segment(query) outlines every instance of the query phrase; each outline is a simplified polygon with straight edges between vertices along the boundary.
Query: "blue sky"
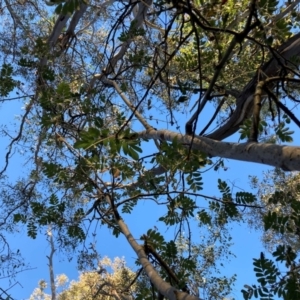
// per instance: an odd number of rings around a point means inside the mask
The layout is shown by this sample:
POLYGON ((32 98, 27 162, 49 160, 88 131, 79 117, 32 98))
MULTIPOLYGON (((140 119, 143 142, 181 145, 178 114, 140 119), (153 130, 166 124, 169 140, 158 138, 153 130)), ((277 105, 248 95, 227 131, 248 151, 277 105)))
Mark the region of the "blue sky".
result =
MULTIPOLYGON (((46 234, 39 235, 35 241, 27 237, 25 225, 22 232, 9 236, 9 240, 10 246, 14 249, 21 249, 24 257, 30 264, 33 269, 19 274, 16 278, 17 284, 12 287, 9 292, 15 300, 28 299, 36 286, 39 280, 44 279, 49 282, 48 262, 46 257, 50 252, 50 248, 46 240, 46 234)), ((237 274, 237 281, 232 294, 235 300, 242 300, 243 298, 240 291, 244 284, 256 284, 256 279, 253 271, 252 258, 258 258, 260 253, 263 249, 260 242, 260 233, 250 230, 246 225, 240 224, 233 224, 232 233, 233 241, 232 252, 237 256, 229 262, 224 263, 224 269, 220 271, 225 275, 229 275, 237 274)), ((247 191, 251 192, 249 185, 249 175, 256 175, 260 178, 263 172, 272 168, 256 164, 229 160, 225 160, 227 171, 221 170, 217 172, 209 172, 204 175, 204 188, 203 193, 212 196, 216 196, 219 194, 217 188, 217 179, 220 178, 227 181, 229 185, 233 184, 238 187, 247 191)), ((135 255, 126 241, 124 237, 115 238, 106 227, 98 228, 96 237, 99 253, 103 256, 107 255, 111 258, 124 256, 128 266, 134 268, 135 255)), ((161 229, 157 220, 162 214, 164 208, 157 209, 157 206, 150 202, 141 202, 138 208, 134 211, 134 219, 127 215, 122 216, 127 222, 135 237, 139 237, 155 225, 161 229), (147 222, 145 222, 145 213, 146 211, 147 222)), ((65 273, 72 280, 78 279, 78 272, 76 268, 76 259, 70 262, 65 258, 63 254, 57 251, 55 256, 54 265, 55 274, 65 273)), ((8 124, 8 128, 12 128, 15 122, 14 118, 21 113, 22 102, 12 101, 1 106, 0 112, 1 124, 8 124)), ((16 154, 10 161, 10 163, 7 174, 12 180, 18 178, 26 167, 22 158, 16 154)), ((6 150, 7 140, 1 137, 0 148, 0 168, 4 163, 4 157, 6 150)), ((5 290, 9 288, 12 284, 7 280, 0 280, 0 287, 5 290)), ((208 108, 201 116, 201 124, 205 124, 206 119, 202 119, 206 114, 208 120, 211 114, 208 108)), ((184 122, 188 117, 182 114, 180 123, 182 132, 184 132, 184 122)), ((172 231, 165 232, 164 229, 161 233, 166 235, 171 239, 173 235, 172 231)), ((239 137, 236 135, 229 140, 237 142, 239 137)), ((295 144, 299 144, 300 139, 295 135, 295 144)), ((161 119, 166 118, 161 115, 161 119)), ((234 192, 239 191, 235 188, 234 192)))
MULTIPOLYGON (((10 236, 9 241, 12 248, 15 249, 20 248, 24 256, 30 264, 33 269, 19 274, 16 279, 19 284, 14 285, 10 291, 14 299, 28 299, 30 295, 40 279, 44 279, 49 281, 49 276, 46 256, 49 255, 50 248, 46 240, 46 235, 41 233, 36 240, 28 239, 25 227, 21 233, 10 236)), ((259 233, 252 231, 243 224, 235 224, 232 230, 233 242, 232 251, 236 256, 236 258, 232 258, 230 262, 225 262, 224 269, 220 271, 225 275, 230 275, 237 274, 237 282, 233 290, 232 296, 237 300, 243 299, 242 295, 240 291, 244 284, 249 284, 256 283, 252 265, 252 258, 257 258, 262 250, 259 233)), ((233 184, 237 187, 249 191, 249 174, 260 176, 264 170, 270 169, 269 167, 263 166, 257 164, 226 160, 227 171, 221 170, 217 172, 209 172, 204 174, 204 187, 203 194, 214 196, 218 196, 217 185, 217 179, 220 178, 227 181, 229 185, 233 184)), ((109 230, 104 227, 98 228, 96 237, 99 253, 103 256, 107 255, 111 258, 118 256, 120 257, 124 256, 129 267, 135 268, 134 262, 135 255, 123 237, 116 238, 110 234, 109 230)), ((149 229, 155 225, 161 228, 157 222, 164 208, 157 209, 157 206, 149 202, 144 201, 134 212, 134 221, 129 215, 123 215, 135 237, 139 237, 149 229), (145 211, 147 216, 147 222, 145 222, 145 211)), ((70 262, 66 260, 63 254, 58 251, 55 256, 54 269, 56 274, 65 273, 71 279, 77 279, 78 273, 76 266, 76 260, 70 262)), ((14 116, 20 114, 22 105, 20 102, 12 102, 1 107, 0 116, 3 123, 13 124, 14 116)), ((15 179, 22 175, 22 170, 24 170, 24 161, 17 155, 11 160, 7 175, 13 179, 15 179)), ((6 140, 2 138, 0 151, 1 165, 4 163, 4 157, 6 140)), ((5 291, 10 285, 9 280, 1 280, 0 285, 5 291)), ((173 233, 169 230, 166 234, 171 240, 173 233)), ((234 192, 239 191, 234 188, 234 192)), ((165 234, 164 230, 160 233, 165 234)))

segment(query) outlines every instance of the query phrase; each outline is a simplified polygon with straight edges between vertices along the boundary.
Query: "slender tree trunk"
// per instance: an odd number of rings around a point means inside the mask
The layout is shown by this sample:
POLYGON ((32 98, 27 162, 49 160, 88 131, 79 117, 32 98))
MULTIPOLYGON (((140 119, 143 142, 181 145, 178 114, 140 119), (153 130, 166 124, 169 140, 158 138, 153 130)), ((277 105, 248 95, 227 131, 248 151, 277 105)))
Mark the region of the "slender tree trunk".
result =
POLYGON ((50 277, 51 296, 51 300, 56 300, 56 292, 55 279, 53 265, 53 256, 56 250, 55 247, 53 239, 52 231, 51 227, 49 227, 47 232, 48 236, 48 240, 50 245, 51 250, 49 256, 47 256, 49 263, 48 262, 50 277))

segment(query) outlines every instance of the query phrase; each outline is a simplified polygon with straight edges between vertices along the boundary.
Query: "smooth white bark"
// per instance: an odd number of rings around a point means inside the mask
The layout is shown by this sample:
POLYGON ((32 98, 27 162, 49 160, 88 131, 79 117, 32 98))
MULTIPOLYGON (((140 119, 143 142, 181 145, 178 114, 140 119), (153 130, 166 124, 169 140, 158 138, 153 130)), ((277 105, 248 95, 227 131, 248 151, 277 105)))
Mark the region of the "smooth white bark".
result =
POLYGON ((204 137, 195 135, 194 137, 166 130, 151 130, 149 131, 144 131, 139 133, 139 137, 149 139, 168 141, 172 142, 175 138, 179 142, 188 146, 192 144, 192 148, 202 151, 212 157, 218 157, 249 162, 253 162, 281 168, 286 171, 300 171, 300 147, 283 145, 251 143, 233 143, 214 140, 204 137))
POLYGON ((119 226, 122 232, 128 241, 130 245, 136 253, 142 266, 143 266, 144 270, 151 281, 158 291, 168 299, 173 300, 202 300, 197 297, 178 290, 173 287, 162 279, 148 259, 146 254, 142 246, 137 243, 135 238, 132 235, 127 226, 122 219, 117 220, 119 226))

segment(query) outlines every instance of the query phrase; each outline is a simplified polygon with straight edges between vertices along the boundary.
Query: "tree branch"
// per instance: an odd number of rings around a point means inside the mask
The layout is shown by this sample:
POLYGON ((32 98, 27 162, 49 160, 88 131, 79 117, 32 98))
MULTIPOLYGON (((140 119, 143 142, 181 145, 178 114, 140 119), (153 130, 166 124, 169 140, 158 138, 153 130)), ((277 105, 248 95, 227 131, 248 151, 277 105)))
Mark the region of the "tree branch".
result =
MULTIPOLYGON (((103 70, 102 74, 95 74, 91 80, 90 85, 90 89, 92 89, 97 79, 103 81, 103 77, 113 72, 116 65, 119 60, 122 59, 126 52, 129 46, 133 39, 134 38, 129 38, 129 39, 122 43, 120 47, 120 49, 109 61, 106 68, 103 70)), ((135 24, 135 29, 137 29, 141 27, 145 18, 148 9, 151 5, 152 4, 152 0, 147 0, 138 3, 138 10, 131 24, 135 24)), ((133 4, 136 5, 135 1, 133 4)))
POLYGON ((235 35, 232 40, 223 56, 221 60, 215 68, 216 70, 211 81, 207 90, 201 102, 198 106, 197 110, 188 121, 186 124, 186 134, 190 135, 194 133, 194 129, 197 122, 198 117, 201 112, 209 99, 214 86, 223 68, 232 54, 233 49, 235 48, 236 44, 241 43, 251 30, 252 30, 259 25, 259 22, 257 21, 251 24, 255 8, 255 1, 251 1, 250 7, 250 13, 247 20, 246 25, 244 29, 241 33, 235 35))
POLYGON ((268 144, 246 143, 237 143, 223 142, 195 135, 194 137, 188 135, 184 135, 167 130, 151 130, 147 132, 145 131, 138 133, 140 138, 150 139, 154 139, 172 142, 175 138, 179 142, 194 149, 200 150, 201 151, 212 157, 219 157, 249 162, 254 162, 281 168, 286 171, 300 171, 300 147, 281 145, 268 144))
MULTIPOLYGON (((206 136, 212 139, 218 140, 222 140, 230 136, 238 131, 240 127, 244 120, 248 118, 252 114, 253 104, 253 99, 257 82, 257 73, 251 80, 244 88, 240 94, 237 99, 236 105, 236 109, 227 122, 212 133, 206 136)), ((277 52, 278 56, 276 57, 272 57, 260 70, 268 77, 273 77, 278 75, 282 69, 282 65, 292 65, 294 68, 294 65, 288 62, 293 58, 294 59, 300 57, 300 32, 289 39, 278 48, 277 52)))
POLYGON ((136 253, 142 266, 143 266, 144 270, 151 281, 158 291, 168 299, 173 300, 202 300, 199 298, 188 294, 184 292, 179 291, 163 280, 149 261, 145 252, 143 246, 139 245, 134 238, 123 220, 119 219, 120 220, 116 220, 122 232, 126 238, 130 245, 136 253))
POLYGON ((49 262, 48 266, 49 266, 50 279, 51 295, 51 299, 54 300, 56 299, 56 291, 54 274, 53 265, 53 256, 56 250, 54 245, 53 236, 52 230, 50 225, 47 231, 48 239, 50 246, 51 251, 50 252, 50 256, 47 256, 49 262))

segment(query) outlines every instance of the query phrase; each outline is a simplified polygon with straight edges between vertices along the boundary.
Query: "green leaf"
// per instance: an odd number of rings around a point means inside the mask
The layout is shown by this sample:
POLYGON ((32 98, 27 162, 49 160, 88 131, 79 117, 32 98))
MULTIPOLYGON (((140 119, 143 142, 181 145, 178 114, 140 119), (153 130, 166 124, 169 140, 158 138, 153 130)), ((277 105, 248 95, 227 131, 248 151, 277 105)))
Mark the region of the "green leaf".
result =
POLYGON ((122 208, 122 213, 126 213, 130 214, 135 206, 137 205, 137 201, 129 201, 125 203, 122 208))
POLYGON ((139 156, 137 152, 135 151, 130 147, 129 149, 128 147, 128 155, 135 160, 138 160, 139 158, 139 156))
POLYGON ((235 202, 241 204, 249 204, 255 202, 257 200, 255 195, 251 194, 253 193, 243 192, 237 192, 236 194, 236 198, 235 202))
POLYGON ((61 2, 55 9, 55 14, 59 14, 57 15, 61 14, 63 6, 63 5, 61 2))
POLYGON ((37 234, 37 227, 31 219, 28 223, 27 228, 27 232, 28 236, 34 239, 36 238, 37 234))
POLYGON ((178 251, 177 252, 177 247, 174 241, 169 241, 171 242, 166 243, 165 252, 165 256, 167 256, 169 258, 175 259, 177 255, 178 251))
POLYGON ((211 225, 212 219, 210 215, 204 210, 206 209, 202 209, 202 210, 198 212, 198 217, 201 223, 203 223, 205 225, 211 225))
POLYGON ((73 146, 76 149, 87 149, 91 144, 91 142, 82 140, 79 140, 75 142, 73 146))
POLYGON ((179 97, 177 101, 180 103, 183 103, 189 100, 189 98, 190 97, 186 96, 183 95, 179 97))
MULTIPOLYGON (((147 243, 151 243, 154 248, 157 249, 162 249, 166 244, 164 237, 157 231, 152 229, 149 229, 146 234, 147 238, 147 243)), ((143 238, 144 237, 140 238, 143 239, 143 238)))
POLYGON ((32 68, 36 67, 36 61, 25 58, 21 58, 18 63, 18 65, 22 66, 23 67, 32 68))
POLYGON ((289 127, 285 127, 285 123, 283 122, 281 122, 276 128, 275 130, 276 134, 281 141, 284 142, 292 142, 293 140, 294 139, 290 136, 295 133, 294 132, 294 131, 289 130, 289 127))
POLYGON ((49 203, 52 205, 57 205, 59 201, 57 196, 54 194, 53 193, 50 197, 49 203))
POLYGON ((68 227, 67 232, 70 237, 78 239, 81 241, 83 241, 85 238, 85 234, 82 228, 77 225, 72 225, 68 227))
POLYGON ((0 72, 0 96, 4 96, 5 97, 17 86, 17 82, 12 78, 13 70, 13 69, 12 65, 8 64, 3 64, 1 69, 0 72))
POLYGON ((94 122, 95 122, 95 126, 100 129, 102 129, 102 128, 104 124, 103 119, 99 117, 95 117, 94 122))
POLYGON ((41 74, 42 74, 43 80, 50 80, 48 81, 53 82, 55 79, 55 74, 54 70, 47 66, 48 67, 43 67, 41 74))
POLYGON ((53 163, 43 162, 43 171, 46 176, 50 178, 56 176, 61 170, 61 166, 59 165, 57 165, 53 163))
POLYGON ((15 214, 14 213, 13 220, 15 223, 21 222, 25 224, 27 219, 28 218, 24 215, 19 213, 15 214))
POLYGON ((69 84, 65 82, 62 82, 58 84, 57 89, 56 91, 58 95, 62 97, 62 99, 66 99, 70 97, 71 95, 71 90, 69 84))

